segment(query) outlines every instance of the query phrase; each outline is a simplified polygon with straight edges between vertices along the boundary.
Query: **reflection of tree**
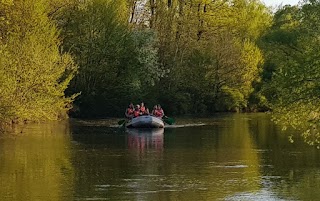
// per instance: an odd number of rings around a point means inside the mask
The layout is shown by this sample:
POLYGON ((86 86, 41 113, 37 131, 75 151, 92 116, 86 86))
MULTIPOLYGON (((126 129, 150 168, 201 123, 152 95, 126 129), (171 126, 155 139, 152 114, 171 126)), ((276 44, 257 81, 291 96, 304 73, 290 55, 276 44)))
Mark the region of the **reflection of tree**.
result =
POLYGON ((298 132, 292 130, 282 131, 281 128, 270 121, 270 116, 266 115, 254 118, 250 122, 250 126, 255 138, 257 145, 261 151, 261 156, 264 161, 264 165, 261 170, 265 176, 264 177, 264 183, 268 186, 262 186, 276 193, 281 197, 289 200, 293 198, 300 200, 316 200, 320 197, 320 193, 318 190, 320 186, 320 173, 319 169, 320 165, 319 163, 320 159, 319 150, 309 146, 303 142, 298 132), (292 136, 294 143, 289 142, 288 136, 292 136))
POLYGON ((159 172, 164 178, 157 179, 158 183, 158 189, 171 192, 162 196, 169 196, 163 199, 179 200, 183 197, 187 200, 219 200, 233 195, 250 192, 257 192, 260 188, 261 181, 259 161, 260 161, 253 142, 251 136, 249 129, 249 120, 242 115, 235 115, 230 118, 224 119, 218 126, 187 128, 172 130, 165 135, 165 144, 164 159, 161 171, 159 172))
POLYGON ((320 190, 319 192, 320 186, 320 173, 319 168, 315 168, 313 169, 309 169, 306 171, 304 171, 304 173, 301 179, 297 182, 292 185, 290 185, 290 189, 289 191, 291 195, 297 195, 298 200, 319 200, 320 196, 320 190))
POLYGON ((38 200, 55 201, 63 201, 72 200, 73 180, 73 168, 70 162, 70 151, 69 153, 70 140, 68 135, 69 131, 67 124, 61 122, 41 125, 29 125, 24 128, 22 133, 14 134, 8 134, 4 136, 0 136, 0 195, 1 201, 13 201, 17 200, 34 201, 38 200))
MULTIPOLYGON (((239 182, 239 186, 234 185, 232 189, 234 193, 249 192, 254 192, 260 190, 260 167, 259 169, 260 161, 258 155, 254 150, 256 147, 255 143, 252 141, 252 137, 249 128, 249 123, 250 119, 243 115, 234 115, 232 121, 228 120, 227 127, 221 130, 221 138, 219 139, 219 143, 220 149, 217 150, 217 162, 231 164, 231 168, 233 164, 237 167, 244 167, 242 168, 238 168, 236 176, 234 175, 237 182, 239 182)), ((226 176, 230 176, 229 175, 230 170, 228 170, 226 176)))

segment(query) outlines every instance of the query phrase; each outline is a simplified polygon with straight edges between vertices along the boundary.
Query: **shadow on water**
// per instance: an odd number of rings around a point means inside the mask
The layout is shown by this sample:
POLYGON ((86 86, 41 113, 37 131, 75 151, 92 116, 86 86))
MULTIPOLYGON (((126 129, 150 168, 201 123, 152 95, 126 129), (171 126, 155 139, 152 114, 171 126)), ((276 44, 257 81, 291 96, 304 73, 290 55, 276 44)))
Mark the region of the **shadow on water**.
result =
POLYGON ((123 129, 108 127, 110 126, 99 126, 97 127, 93 126, 81 125, 74 125, 76 126, 72 126, 72 137, 74 142, 81 144, 87 145, 86 148, 126 148, 126 145, 124 143, 126 139, 126 134, 123 129))

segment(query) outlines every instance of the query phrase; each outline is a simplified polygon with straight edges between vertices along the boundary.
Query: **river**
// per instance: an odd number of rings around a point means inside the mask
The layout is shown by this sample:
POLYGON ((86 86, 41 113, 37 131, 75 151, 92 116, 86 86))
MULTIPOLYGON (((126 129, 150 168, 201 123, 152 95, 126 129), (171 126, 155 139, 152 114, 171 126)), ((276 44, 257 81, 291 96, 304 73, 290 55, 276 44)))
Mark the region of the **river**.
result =
POLYGON ((149 130, 123 130, 109 126, 112 121, 108 120, 91 121, 77 120, 39 124, 32 124, 15 128, 15 132, 0 135, 0 201, 59 201, 144 200, 252 200, 320 200, 320 151, 314 147, 308 145, 293 131, 283 131, 271 122, 269 116, 265 114, 228 114, 206 119, 177 119, 178 128, 172 128, 149 130), (292 135, 293 143, 289 141, 288 135, 292 135))

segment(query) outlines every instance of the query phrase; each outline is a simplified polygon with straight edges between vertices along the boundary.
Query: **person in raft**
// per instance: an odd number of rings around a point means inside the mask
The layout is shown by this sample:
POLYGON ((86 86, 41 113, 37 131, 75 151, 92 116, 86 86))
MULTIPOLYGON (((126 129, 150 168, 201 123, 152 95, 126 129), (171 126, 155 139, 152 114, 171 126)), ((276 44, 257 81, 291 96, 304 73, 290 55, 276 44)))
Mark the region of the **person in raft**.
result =
POLYGON ((160 117, 163 118, 164 114, 164 112, 160 104, 158 104, 157 109, 160 117))
POLYGON ((133 118, 134 114, 134 106, 131 102, 126 110, 125 114, 126 118, 130 119, 133 118))
POLYGON ((157 106, 156 104, 153 108, 152 113, 151 111, 151 115, 156 116, 157 116, 157 106))
POLYGON ((140 109, 141 115, 149 115, 149 109, 145 107, 144 102, 141 102, 140 109))
POLYGON ((155 105, 152 112, 152 115, 156 117, 161 118, 164 116, 164 112, 160 105, 155 105))
POLYGON ((140 110, 140 105, 136 105, 134 111, 133 116, 134 118, 142 115, 141 111, 140 110))

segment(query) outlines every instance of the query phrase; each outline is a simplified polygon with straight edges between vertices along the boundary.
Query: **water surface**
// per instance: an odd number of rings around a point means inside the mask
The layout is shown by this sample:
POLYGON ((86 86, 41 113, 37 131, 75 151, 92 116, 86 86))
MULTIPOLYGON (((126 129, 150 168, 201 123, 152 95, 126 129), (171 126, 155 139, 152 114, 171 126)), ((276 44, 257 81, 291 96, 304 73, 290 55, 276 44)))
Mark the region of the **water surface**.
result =
POLYGON ((113 123, 108 120, 92 121, 85 121, 73 120, 66 122, 28 125, 24 127, 17 128, 15 133, 0 135, 0 200, 7 201, 49 200, 56 201, 83 200, 239 200, 320 200, 320 157, 319 150, 304 143, 299 137, 294 137, 295 143, 290 143, 287 135, 295 133, 285 133, 271 122, 269 116, 264 114, 238 114, 220 116, 208 119, 178 119, 177 124, 206 124, 201 126, 194 126, 149 130, 142 130, 132 129, 126 131, 108 126, 113 123))

